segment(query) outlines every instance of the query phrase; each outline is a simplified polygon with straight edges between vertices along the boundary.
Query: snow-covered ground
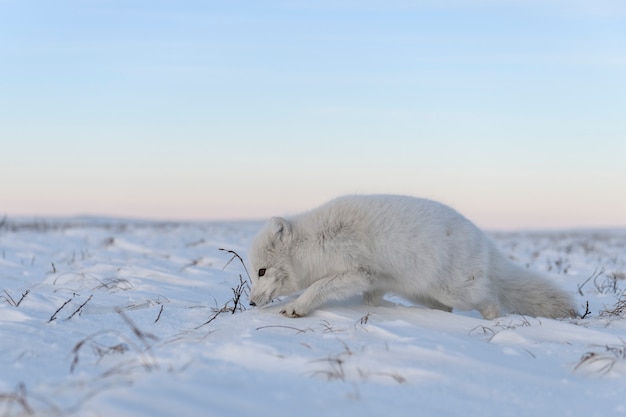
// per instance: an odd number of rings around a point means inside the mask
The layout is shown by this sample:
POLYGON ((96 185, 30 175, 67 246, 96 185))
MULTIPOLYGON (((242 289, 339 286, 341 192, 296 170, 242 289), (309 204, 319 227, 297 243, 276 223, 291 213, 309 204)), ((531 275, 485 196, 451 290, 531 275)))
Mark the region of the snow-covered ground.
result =
POLYGON ((80 218, 59 220, 0 219, 0 416, 36 415, 47 416, 346 416, 350 415, 431 416, 626 416, 626 230, 492 234, 503 250, 518 263, 543 272, 574 295, 583 313, 589 307, 585 319, 557 320, 511 315, 486 322, 476 311, 447 313, 414 306, 392 297, 385 307, 363 306, 358 300, 326 305, 305 318, 291 319, 279 316, 280 302, 263 309, 248 309, 246 270, 231 250, 245 258, 247 247, 260 223, 191 223, 177 224, 80 218))

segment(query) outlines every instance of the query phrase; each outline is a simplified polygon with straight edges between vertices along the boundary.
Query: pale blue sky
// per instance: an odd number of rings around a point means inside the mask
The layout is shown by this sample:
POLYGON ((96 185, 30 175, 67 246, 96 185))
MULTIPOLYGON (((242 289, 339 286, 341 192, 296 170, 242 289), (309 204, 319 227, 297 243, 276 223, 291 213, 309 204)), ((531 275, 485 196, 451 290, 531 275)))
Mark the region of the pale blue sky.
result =
POLYGON ((412 194, 450 203, 480 225, 489 228, 600 226, 626 226, 626 4, 622 1, 504 1, 347 1, 190 1, 104 0, 58 1, 0 0, 0 215, 67 215, 86 214, 169 219, 213 219, 258 218, 301 211, 340 194, 378 192, 412 194))

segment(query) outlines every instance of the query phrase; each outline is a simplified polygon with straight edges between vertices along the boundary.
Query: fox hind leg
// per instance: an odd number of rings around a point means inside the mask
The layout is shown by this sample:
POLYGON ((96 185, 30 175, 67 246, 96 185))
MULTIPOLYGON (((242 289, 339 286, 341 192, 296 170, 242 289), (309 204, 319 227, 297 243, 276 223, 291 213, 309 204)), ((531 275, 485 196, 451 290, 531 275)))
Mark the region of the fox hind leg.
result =
POLYGON ((410 300, 427 307, 447 312, 452 312, 452 308, 447 305, 440 302, 430 297, 412 296, 410 300))
POLYGON ((383 298, 386 292, 382 290, 368 290, 370 291, 365 291, 363 294, 363 303, 367 305, 374 306, 378 306, 382 304, 383 298))
POLYGON ((486 320, 491 320, 501 316, 501 311, 499 305, 495 303, 491 302, 486 302, 478 307, 477 309, 486 320))

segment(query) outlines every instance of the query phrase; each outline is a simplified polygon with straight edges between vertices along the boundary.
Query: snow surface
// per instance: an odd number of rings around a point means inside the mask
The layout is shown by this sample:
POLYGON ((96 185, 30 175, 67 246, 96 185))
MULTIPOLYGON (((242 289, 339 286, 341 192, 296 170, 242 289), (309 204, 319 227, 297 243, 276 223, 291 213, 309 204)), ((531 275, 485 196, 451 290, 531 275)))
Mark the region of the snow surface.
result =
POLYGON ((247 307, 246 269, 227 249, 245 257, 248 245, 260 223, 164 223, 80 218, 39 220, 25 219, 0 221, 0 416, 317 416, 379 415, 405 416, 599 416, 626 415, 626 231, 618 230, 492 234, 495 240, 514 261, 542 272, 574 295, 583 313, 588 301, 590 314, 584 319, 556 320, 509 315, 488 322, 476 312, 442 312, 415 306, 393 297, 382 307, 363 306, 358 299, 323 306, 306 318, 292 319, 279 316, 280 301, 260 309, 247 307), (243 293, 236 305, 236 293, 243 293))

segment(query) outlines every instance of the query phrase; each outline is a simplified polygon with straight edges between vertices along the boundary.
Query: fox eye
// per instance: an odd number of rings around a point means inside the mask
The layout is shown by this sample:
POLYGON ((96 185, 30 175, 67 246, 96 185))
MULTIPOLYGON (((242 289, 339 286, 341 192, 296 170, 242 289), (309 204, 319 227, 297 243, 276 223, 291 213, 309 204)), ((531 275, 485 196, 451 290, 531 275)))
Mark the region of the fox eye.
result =
POLYGON ((266 269, 267 268, 260 268, 258 272, 258 276, 261 277, 265 275, 266 269))

